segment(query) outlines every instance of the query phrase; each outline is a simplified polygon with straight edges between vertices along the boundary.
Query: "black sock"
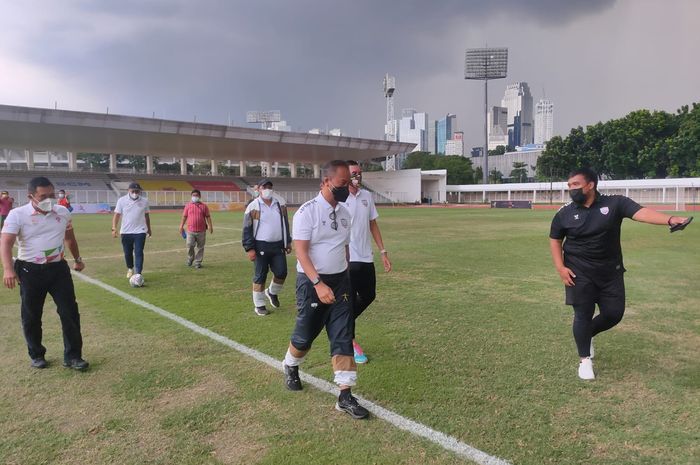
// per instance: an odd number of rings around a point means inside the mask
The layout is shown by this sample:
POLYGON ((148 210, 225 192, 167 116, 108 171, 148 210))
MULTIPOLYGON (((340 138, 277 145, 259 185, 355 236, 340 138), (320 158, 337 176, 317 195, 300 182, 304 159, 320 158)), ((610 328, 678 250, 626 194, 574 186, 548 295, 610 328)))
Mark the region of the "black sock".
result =
POLYGON ((352 389, 348 388, 340 391, 339 400, 349 400, 351 397, 351 390, 352 389))

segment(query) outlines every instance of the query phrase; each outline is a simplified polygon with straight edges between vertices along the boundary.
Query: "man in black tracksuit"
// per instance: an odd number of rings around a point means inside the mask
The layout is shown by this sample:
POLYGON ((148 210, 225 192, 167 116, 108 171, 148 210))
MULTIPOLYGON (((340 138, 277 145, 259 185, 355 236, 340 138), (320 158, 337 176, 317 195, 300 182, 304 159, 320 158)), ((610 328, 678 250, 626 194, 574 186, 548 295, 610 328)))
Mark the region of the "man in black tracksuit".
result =
POLYGON ((643 207, 627 197, 619 195, 602 195, 597 190, 598 175, 587 167, 570 173, 568 184, 572 201, 561 208, 553 218, 550 231, 550 247, 555 267, 565 286, 567 305, 572 305, 574 310, 573 332, 580 359, 578 374, 581 379, 595 379, 591 359, 593 355, 592 337, 611 328, 621 321, 625 307, 624 269, 620 239, 621 222, 625 218, 651 224, 674 226, 683 224, 687 218, 671 216, 643 207), (593 318, 596 303, 600 314, 593 318))

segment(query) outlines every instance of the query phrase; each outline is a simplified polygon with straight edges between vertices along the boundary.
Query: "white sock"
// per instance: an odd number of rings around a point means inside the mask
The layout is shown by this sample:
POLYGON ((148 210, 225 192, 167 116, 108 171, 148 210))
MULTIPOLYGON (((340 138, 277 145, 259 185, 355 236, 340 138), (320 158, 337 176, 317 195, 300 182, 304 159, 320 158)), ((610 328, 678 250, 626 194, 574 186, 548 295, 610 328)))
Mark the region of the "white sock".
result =
POLYGON ((269 293, 274 295, 278 295, 282 292, 283 284, 278 284, 273 281, 270 285, 268 291, 269 289, 269 293))
POLYGON ((357 381, 357 371, 345 371, 339 370, 334 372, 335 373, 334 382, 339 386, 343 385, 348 386, 355 386, 357 381))
POLYGON ((297 366, 301 364, 304 360, 304 357, 299 358, 294 356, 291 354, 289 349, 288 349, 284 358, 284 364, 288 366, 297 366))
POLYGON ((253 302, 255 307, 260 307, 265 306, 265 297, 264 292, 259 292, 253 291, 253 302))

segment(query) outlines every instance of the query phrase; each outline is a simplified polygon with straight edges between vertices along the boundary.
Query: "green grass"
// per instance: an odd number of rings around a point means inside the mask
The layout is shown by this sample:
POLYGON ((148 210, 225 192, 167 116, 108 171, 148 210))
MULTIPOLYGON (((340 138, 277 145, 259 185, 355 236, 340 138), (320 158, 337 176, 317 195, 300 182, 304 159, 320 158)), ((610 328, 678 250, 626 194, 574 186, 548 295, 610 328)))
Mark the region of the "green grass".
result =
MULTIPOLYGON (((597 338, 595 366, 599 379, 586 384, 576 377, 577 358, 571 334, 571 309, 563 305, 563 289, 549 259, 547 236, 552 212, 436 209, 381 209, 380 225, 395 268, 389 275, 378 270, 378 298, 358 322, 358 337, 372 360, 360 369, 357 392, 384 406, 515 464, 692 464, 700 462, 700 288, 696 283, 700 260, 697 227, 670 236, 666 229, 626 221, 623 228, 628 310, 621 325, 597 338)), ((93 366, 86 374, 60 369, 61 339, 53 304, 47 304, 44 322, 51 369, 31 371, 19 327, 18 292, 2 291, 0 349, 0 463, 163 463, 357 463, 465 463, 461 459, 378 420, 358 422, 333 411, 334 398, 311 389, 292 394, 283 388, 281 374, 93 286, 75 280, 84 326, 85 356, 93 366)), ((293 257, 289 257, 290 277, 281 297, 282 307, 264 319, 253 314, 251 296, 252 266, 239 246, 241 213, 216 213, 202 270, 187 269, 176 213, 152 214, 154 237, 146 243, 145 288, 128 287, 119 241, 110 237, 110 219, 104 215, 75 217, 76 232, 87 267, 85 273, 239 342, 281 359, 294 323, 293 257)), ((322 333, 302 369, 318 377, 332 380, 327 341, 322 333)))

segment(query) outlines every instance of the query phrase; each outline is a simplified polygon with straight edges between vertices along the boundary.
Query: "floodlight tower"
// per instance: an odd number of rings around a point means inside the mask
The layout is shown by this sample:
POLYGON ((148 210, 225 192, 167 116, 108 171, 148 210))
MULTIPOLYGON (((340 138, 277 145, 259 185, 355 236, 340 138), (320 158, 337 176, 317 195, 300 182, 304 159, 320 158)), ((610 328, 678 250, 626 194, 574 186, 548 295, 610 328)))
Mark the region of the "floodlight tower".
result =
POLYGON ((483 172, 483 181, 486 185, 489 181, 488 162, 488 115, 489 111, 488 106, 488 80, 493 79, 501 79, 507 76, 508 48, 475 48, 466 50, 465 59, 465 79, 472 80, 483 80, 485 85, 484 89, 484 140, 482 168, 483 172))
MULTIPOLYGON (((279 122, 281 121, 281 112, 278 110, 274 110, 270 111, 248 111, 246 115, 246 123, 260 123, 262 129, 269 130, 273 128, 272 123, 279 122)), ((266 161, 261 161, 260 163, 262 176, 266 177, 270 175, 270 163, 266 161)))
MULTIPOLYGON (((396 126, 394 120, 394 106, 393 97, 395 90, 395 76, 390 76, 387 72, 383 80, 383 86, 386 103, 386 120, 384 138, 388 141, 397 141, 397 135, 395 130, 396 126)), ((385 171, 391 171, 395 170, 395 155, 387 155, 385 163, 385 171)))

